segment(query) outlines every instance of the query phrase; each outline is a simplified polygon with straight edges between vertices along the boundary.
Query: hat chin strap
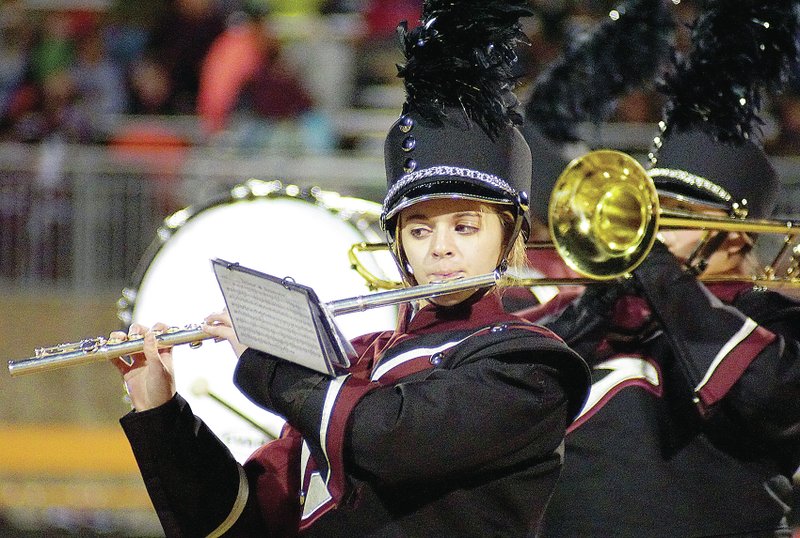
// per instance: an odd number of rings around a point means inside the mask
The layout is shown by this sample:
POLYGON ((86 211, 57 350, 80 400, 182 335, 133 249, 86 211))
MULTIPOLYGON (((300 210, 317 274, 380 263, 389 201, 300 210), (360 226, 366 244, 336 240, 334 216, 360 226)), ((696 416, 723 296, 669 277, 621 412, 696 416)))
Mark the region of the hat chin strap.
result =
POLYGON ((496 269, 502 276, 508 270, 508 257, 514 247, 515 243, 521 232, 522 226, 524 219, 524 210, 521 207, 515 218, 514 227, 496 269))

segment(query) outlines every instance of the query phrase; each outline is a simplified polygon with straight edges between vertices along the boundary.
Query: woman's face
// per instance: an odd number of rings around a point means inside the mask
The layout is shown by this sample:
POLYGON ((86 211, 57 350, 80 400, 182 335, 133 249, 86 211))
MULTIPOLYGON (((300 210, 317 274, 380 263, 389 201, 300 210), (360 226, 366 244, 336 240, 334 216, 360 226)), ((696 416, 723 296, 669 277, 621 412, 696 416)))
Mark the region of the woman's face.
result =
MULTIPOLYGON (((486 205, 475 201, 446 199, 421 202, 402 211, 400 215, 400 228, 399 235, 403 251, 418 284, 425 284, 490 273, 497 267, 502 251, 504 231, 499 215, 486 209, 486 205)), ((443 306, 455 305, 472 295, 475 290, 468 290, 432 299, 431 301, 443 306)))
MULTIPOLYGON (((745 235, 737 232, 730 232, 720 246, 707 259, 708 264, 703 274, 707 276, 748 274, 744 266, 743 249, 749 240, 745 235)), ((706 233, 702 230, 696 229, 678 229, 659 231, 659 236, 669 249, 672 254, 682 262, 686 262, 700 243, 706 233)), ((661 205, 666 209, 676 209, 693 213, 701 217, 705 215, 716 217, 722 217, 726 216, 725 212, 679 202, 667 198, 661 205)))

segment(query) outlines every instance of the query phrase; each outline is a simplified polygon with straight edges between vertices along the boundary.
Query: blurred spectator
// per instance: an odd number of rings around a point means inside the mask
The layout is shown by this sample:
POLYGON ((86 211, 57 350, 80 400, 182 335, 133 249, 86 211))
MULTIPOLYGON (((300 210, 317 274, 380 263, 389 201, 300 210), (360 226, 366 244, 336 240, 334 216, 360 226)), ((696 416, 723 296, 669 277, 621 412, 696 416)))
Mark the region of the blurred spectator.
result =
POLYGON ((29 60, 29 53, 33 39, 32 26, 26 18, 21 1, 4 2, 0 7, 0 118, 4 123, 17 114, 21 104, 17 100, 22 96, 18 93, 22 89, 29 60))
POLYGON ((396 37, 396 28, 399 22, 406 20, 410 29, 418 25, 422 8, 422 0, 364 0, 362 10, 366 30, 360 41, 356 44, 357 52, 356 74, 354 104, 360 106, 396 106, 402 99, 397 103, 388 103, 370 98, 368 90, 373 86, 392 85, 402 89, 395 65, 404 62, 396 37))
POLYGON ((795 92, 790 93, 786 93, 775 98, 773 104, 773 112, 778 125, 778 131, 776 136, 769 140, 765 145, 765 149, 769 154, 778 155, 796 155, 800 154, 800 94, 795 92))
POLYGON ((251 8, 231 17, 229 26, 211 45, 202 65, 198 99, 198 111, 206 133, 220 141, 239 150, 257 150, 279 149, 286 151, 325 152, 333 145, 328 123, 324 115, 318 111, 299 74, 292 69, 283 57, 280 42, 271 34, 265 11, 251 8))
POLYGON ((78 105, 77 94, 73 79, 67 68, 50 72, 42 81, 41 85, 35 88, 32 108, 21 114, 13 129, 18 139, 25 142, 40 142, 55 138, 72 143, 88 143, 93 141, 94 134, 90 120, 78 105))
POLYGON ((96 141, 104 140, 114 124, 115 115, 126 112, 128 103, 124 74, 121 67, 115 64, 107 54, 101 30, 96 27, 80 37, 76 45, 76 60, 71 70, 80 107, 91 123, 96 141))
POLYGON ((172 84, 169 74, 155 58, 146 55, 131 64, 128 75, 128 82, 130 97, 129 111, 135 114, 167 114, 172 112, 170 98, 172 91, 172 84))
POLYGON ((151 86, 146 86, 147 93, 142 100, 151 108, 161 113, 194 114, 199 83, 200 66, 213 40, 225 29, 225 17, 212 0, 170 0, 166 13, 157 22, 150 34, 145 54, 141 60, 146 66, 136 65, 133 68, 131 80, 135 81, 136 75, 142 71, 146 73, 149 81, 161 85, 168 83, 168 95, 162 103, 155 103, 149 100, 157 93, 151 86))
POLYGON ((167 13, 167 6, 164 0, 137 0, 133 3, 129 0, 112 0, 107 12, 104 17, 104 30, 107 52, 113 62, 122 67, 126 72, 133 62, 143 56, 146 47, 148 42, 151 29, 156 27, 159 20, 167 13))
POLYGON ((228 28, 213 41, 201 64, 197 103, 197 109, 206 132, 213 134, 226 127, 231 114, 239 103, 246 88, 253 85, 258 72, 271 68, 280 45, 260 22, 260 14, 240 12, 232 17, 228 28))
POLYGON ((33 47, 31 62, 31 74, 35 83, 42 83, 49 75, 69 68, 73 61, 74 57, 72 26, 72 20, 68 12, 58 11, 53 11, 45 14, 43 23, 39 30, 39 34, 33 47))

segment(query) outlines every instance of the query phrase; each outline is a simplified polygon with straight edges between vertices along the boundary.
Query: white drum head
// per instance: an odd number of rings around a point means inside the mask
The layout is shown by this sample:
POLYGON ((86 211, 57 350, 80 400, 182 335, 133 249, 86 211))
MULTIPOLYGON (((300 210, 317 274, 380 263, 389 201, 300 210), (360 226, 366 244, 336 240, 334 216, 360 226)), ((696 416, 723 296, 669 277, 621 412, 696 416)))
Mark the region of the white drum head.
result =
MULTIPOLYGON (((199 324, 206 315, 224 309, 224 302, 213 273, 210 260, 217 257, 281 277, 292 277, 295 281, 313 287, 323 302, 370 293, 366 283, 350 266, 346 252, 352 244, 364 241, 372 242, 381 240, 374 227, 379 211, 378 204, 334 195, 302 198, 288 195, 283 191, 260 197, 227 200, 204 209, 189 217, 159 248, 141 279, 131 316, 131 320, 148 326, 160 321, 172 326, 199 324), (331 208, 331 199, 338 204, 331 208)), ((228 344, 208 341, 196 349, 178 345, 173 351, 178 392, 189 401, 196 415, 202 418, 242 462, 258 447, 279 434, 284 422, 281 418, 253 404, 231 383, 236 359, 228 344)), ((352 338, 361 334, 395 328, 396 308, 389 307, 340 316, 336 320, 345 336, 352 338)), ((397 272, 388 254, 369 258, 376 275, 398 280, 397 272)))

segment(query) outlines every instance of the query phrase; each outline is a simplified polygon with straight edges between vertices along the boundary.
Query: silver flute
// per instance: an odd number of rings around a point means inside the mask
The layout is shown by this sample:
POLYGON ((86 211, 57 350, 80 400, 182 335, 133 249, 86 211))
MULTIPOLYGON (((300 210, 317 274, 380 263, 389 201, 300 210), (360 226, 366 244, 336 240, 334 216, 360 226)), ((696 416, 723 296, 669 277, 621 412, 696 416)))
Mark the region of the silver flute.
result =
MULTIPOLYGON (((143 351, 143 336, 139 335, 123 340, 101 337, 85 339, 78 342, 61 344, 52 347, 36 348, 34 357, 8 361, 9 372, 13 376, 49 371, 70 366, 100 362, 143 351)), ((497 284, 503 276, 496 271, 482 275, 369 294, 324 303, 323 307, 333 316, 364 311, 369 309, 436 297, 466 290, 491 287, 497 284)), ((156 334, 158 348, 165 348, 183 344, 190 344, 193 348, 201 345, 203 341, 215 337, 201 330, 200 325, 192 325, 181 328, 171 327, 156 334)))

